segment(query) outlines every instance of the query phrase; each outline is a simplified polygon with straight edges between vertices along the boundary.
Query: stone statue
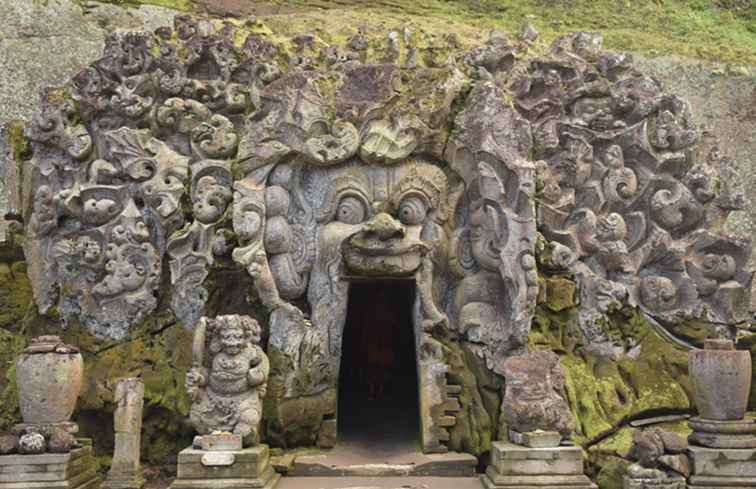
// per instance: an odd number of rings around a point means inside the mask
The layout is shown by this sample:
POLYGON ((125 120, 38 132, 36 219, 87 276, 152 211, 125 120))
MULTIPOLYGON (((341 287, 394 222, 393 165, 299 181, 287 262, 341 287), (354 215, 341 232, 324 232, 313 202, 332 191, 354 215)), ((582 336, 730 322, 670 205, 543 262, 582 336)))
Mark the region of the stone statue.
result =
POLYGON ((687 442, 679 435, 656 428, 645 430, 636 429, 633 433, 633 441, 628 457, 635 462, 628 469, 627 474, 623 480, 623 489, 648 489, 652 488, 665 489, 686 489, 686 478, 690 476, 691 470, 691 463, 686 453, 687 449, 687 442))
POLYGON ((537 351, 525 355, 509 357, 504 363, 502 369, 505 379, 505 392, 501 406, 503 419, 507 426, 510 438, 531 432, 542 431, 558 433, 567 440, 575 429, 575 423, 565 398, 565 373, 559 362, 559 357, 551 351, 537 351))
POLYGON ((192 368, 186 375, 186 389, 193 402, 190 414, 191 422, 199 434, 206 435, 218 432, 227 432, 242 436, 243 446, 256 446, 259 442, 263 399, 265 395, 270 366, 267 356, 259 345, 261 330, 256 320, 248 316, 228 315, 214 318, 202 318, 195 331, 192 368))

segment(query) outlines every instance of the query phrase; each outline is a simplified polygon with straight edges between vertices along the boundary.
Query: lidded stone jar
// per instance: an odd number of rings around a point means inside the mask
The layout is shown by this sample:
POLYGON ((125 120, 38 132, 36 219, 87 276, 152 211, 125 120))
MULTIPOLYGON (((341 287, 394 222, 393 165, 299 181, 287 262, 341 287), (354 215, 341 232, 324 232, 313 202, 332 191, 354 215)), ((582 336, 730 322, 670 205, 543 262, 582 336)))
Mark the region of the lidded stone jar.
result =
POLYGON ((692 384, 694 400, 701 418, 712 420, 739 420, 744 418, 747 406, 752 374, 751 356, 749 351, 743 350, 735 350, 734 344, 731 340, 713 339, 705 341, 704 349, 697 349, 689 353, 689 372, 692 384))
POLYGON ((18 387, 20 410, 25 423, 36 424, 53 424, 68 422, 72 415, 82 386, 83 368, 83 360, 77 348, 66 344, 57 336, 42 336, 32 339, 30 344, 22 353, 16 363, 16 378, 18 387))

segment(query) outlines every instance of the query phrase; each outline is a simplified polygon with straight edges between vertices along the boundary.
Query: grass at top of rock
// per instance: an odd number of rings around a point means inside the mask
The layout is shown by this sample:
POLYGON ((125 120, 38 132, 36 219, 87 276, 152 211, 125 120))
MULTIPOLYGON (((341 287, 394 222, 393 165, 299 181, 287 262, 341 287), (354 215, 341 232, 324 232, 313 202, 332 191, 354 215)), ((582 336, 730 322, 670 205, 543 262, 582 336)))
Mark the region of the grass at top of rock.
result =
POLYGON ((598 31, 604 36, 606 49, 638 52, 648 56, 678 55, 737 66, 756 66, 756 2, 750 0, 432 0, 395 1, 383 0, 368 2, 357 0, 288 0, 258 1, 228 0, 107 0, 107 3, 126 5, 153 4, 181 10, 233 16, 256 15, 272 25, 277 34, 289 34, 313 31, 341 31, 362 25, 392 29, 405 25, 428 32, 455 34, 464 44, 483 41, 491 28, 515 34, 523 23, 531 23, 541 34, 542 40, 549 42, 561 35, 576 31, 598 31))
MULTIPOLYGON (((598 31, 605 37, 605 48, 639 52, 651 56, 674 54, 695 58, 737 64, 756 65, 756 14, 751 7, 737 8, 735 0, 717 3, 710 0, 481 0, 473 1, 451 0, 416 0, 412 2, 394 2, 385 0, 358 7, 365 17, 373 17, 381 12, 407 15, 406 20, 426 29, 437 23, 439 28, 456 33, 458 29, 450 29, 450 21, 477 27, 485 33, 491 29, 498 29, 512 33, 517 32, 523 23, 531 23, 541 34, 542 39, 548 42, 565 33, 577 31, 598 31), (722 7, 728 3, 733 4, 731 8, 722 7)), ((279 2, 288 5, 297 3, 329 9, 337 8, 346 10, 358 2, 321 0, 314 2, 307 0, 279 2)))

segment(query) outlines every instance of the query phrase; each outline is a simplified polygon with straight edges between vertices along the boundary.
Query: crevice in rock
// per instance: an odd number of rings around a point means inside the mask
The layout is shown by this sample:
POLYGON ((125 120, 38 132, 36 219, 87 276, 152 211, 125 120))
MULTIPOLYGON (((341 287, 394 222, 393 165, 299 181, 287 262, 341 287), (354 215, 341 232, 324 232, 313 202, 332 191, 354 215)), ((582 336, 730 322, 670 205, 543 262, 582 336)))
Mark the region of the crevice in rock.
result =
POLYGON ((625 417, 609 430, 602 433, 582 444, 583 449, 587 450, 609 438, 617 433, 623 428, 629 426, 631 422, 646 418, 657 417, 671 415, 692 415, 696 411, 693 409, 682 409, 660 408, 656 408, 639 412, 631 416, 625 417))

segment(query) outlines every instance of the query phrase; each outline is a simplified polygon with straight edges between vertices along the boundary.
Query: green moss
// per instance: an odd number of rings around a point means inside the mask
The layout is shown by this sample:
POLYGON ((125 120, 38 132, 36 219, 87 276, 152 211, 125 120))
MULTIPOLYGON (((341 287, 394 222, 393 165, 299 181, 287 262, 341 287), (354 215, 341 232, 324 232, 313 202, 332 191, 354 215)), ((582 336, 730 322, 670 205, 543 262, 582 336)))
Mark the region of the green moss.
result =
POLYGON ((537 312, 529 340, 532 348, 548 348, 558 352, 566 374, 568 401, 577 422, 576 442, 583 444, 600 438, 629 420, 666 412, 687 412, 692 408, 689 399, 690 386, 687 374, 687 352, 674 346, 656 333, 637 311, 627 308, 611 314, 606 322, 598 324, 606 345, 614 344, 634 353, 615 359, 609 353, 595 348, 595 344, 588 347, 577 322, 577 308, 567 309, 555 314, 541 305, 537 312))
POLYGON ((448 445, 451 450, 460 451, 480 455, 490 449, 491 443, 496 434, 496 424, 501 400, 498 394, 501 388, 490 372, 480 367, 480 359, 475 357, 474 353, 462 348, 458 342, 445 341, 446 359, 449 369, 447 380, 449 384, 462 386, 459 396, 460 405, 464 408, 456 414, 457 422, 450 430, 450 438, 448 445))
POLYGON ((19 417, 17 389, 15 378, 15 360, 26 344, 26 339, 21 335, 13 333, 0 327, 0 372, 2 372, 2 376, 0 376, 0 432, 5 431, 18 421, 19 417))
POLYGON ((8 141, 13 157, 16 162, 21 162, 27 160, 31 157, 31 146, 29 141, 24 134, 25 125, 24 121, 19 120, 11 120, 7 125, 8 141))
MULTIPOLYGON (((725 0, 719 3, 701 0, 669 0, 662 2, 654 0, 621 1, 611 0, 484 0, 473 2, 458 0, 419 0, 412 2, 376 2, 369 5, 347 0, 295 0, 279 2, 288 11, 296 11, 296 16, 280 15, 263 17, 278 35, 311 32, 329 41, 351 37, 358 26, 364 26, 368 32, 382 32, 381 36, 370 44, 371 54, 380 54, 386 50, 386 33, 393 28, 399 31, 405 26, 414 33, 413 40, 422 55, 427 53, 425 42, 440 46, 439 40, 453 38, 463 46, 478 43, 493 29, 514 33, 525 23, 530 23, 540 32, 542 41, 546 43, 565 33, 577 31, 601 32, 607 49, 640 52, 649 56, 674 54, 736 65, 756 65, 756 29, 752 15, 753 8, 728 6, 725 0)), ((196 5, 218 5, 214 0, 201 0, 196 5)))
MULTIPOLYGON (((137 7, 141 5, 153 5, 172 9, 180 11, 189 11, 193 9, 193 2, 190 0, 97 0, 101 3, 106 3, 126 7, 137 7)), ((87 3, 83 0, 74 0, 82 4, 87 3)))
POLYGON ((0 328, 10 332, 18 332, 22 327, 23 318, 32 300, 32 296, 31 285, 26 274, 26 264, 22 260, 10 263, 6 263, 0 262, 0 328))

